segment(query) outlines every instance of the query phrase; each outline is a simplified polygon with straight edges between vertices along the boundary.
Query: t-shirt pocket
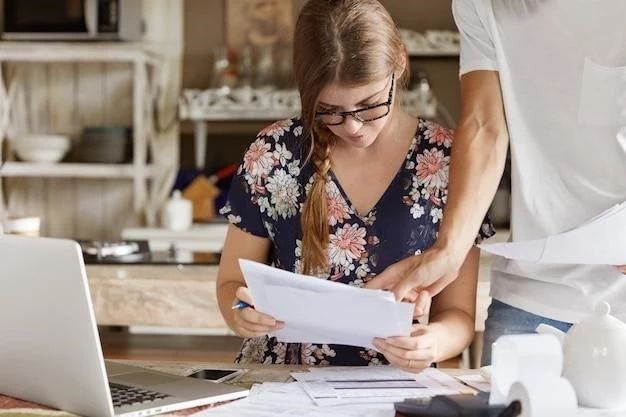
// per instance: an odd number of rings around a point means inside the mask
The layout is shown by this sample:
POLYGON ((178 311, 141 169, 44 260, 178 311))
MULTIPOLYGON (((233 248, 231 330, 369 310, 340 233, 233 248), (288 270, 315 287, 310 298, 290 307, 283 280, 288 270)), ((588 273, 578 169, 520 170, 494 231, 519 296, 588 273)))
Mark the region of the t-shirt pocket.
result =
POLYGON ((582 79, 578 115, 579 121, 585 124, 604 127, 626 125, 626 67, 609 67, 601 65, 585 57, 583 76, 582 79))

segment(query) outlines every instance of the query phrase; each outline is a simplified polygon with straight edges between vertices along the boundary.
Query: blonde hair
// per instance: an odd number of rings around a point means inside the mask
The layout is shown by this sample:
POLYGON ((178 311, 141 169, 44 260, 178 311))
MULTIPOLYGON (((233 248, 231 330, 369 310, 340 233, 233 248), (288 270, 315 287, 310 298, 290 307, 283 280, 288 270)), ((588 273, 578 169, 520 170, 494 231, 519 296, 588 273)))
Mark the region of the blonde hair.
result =
POLYGON ((349 85, 363 85, 390 76, 392 72, 404 72, 397 78, 399 84, 405 85, 408 78, 406 50, 400 39, 397 28, 386 9, 376 0, 309 0, 302 8, 295 27, 294 42, 293 70, 300 94, 304 135, 309 143, 309 159, 315 170, 314 181, 304 204, 301 220, 302 232, 302 252, 303 272, 311 274, 323 273, 328 271, 328 259, 329 231, 326 186, 331 165, 330 152, 336 139, 329 129, 316 121, 315 116, 320 92, 328 84, 334 82, 349 85))

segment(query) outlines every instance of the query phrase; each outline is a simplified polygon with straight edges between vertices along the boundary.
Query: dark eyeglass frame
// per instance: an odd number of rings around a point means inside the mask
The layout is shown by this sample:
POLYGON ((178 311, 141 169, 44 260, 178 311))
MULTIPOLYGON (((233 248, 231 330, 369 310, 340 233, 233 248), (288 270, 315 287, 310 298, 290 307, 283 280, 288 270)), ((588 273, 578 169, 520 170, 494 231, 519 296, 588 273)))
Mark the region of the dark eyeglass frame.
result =
POLYGON ((335 112, 331 111, 327 112, 316 112, 315 115, 317 119, 327 126, 337 126, 342 125, 345 121, 347 116, 350 116, 362 123, 374 121, 385 117, 389 114, 391 105, 392 103, 394 88, 395 73, 392 73, 390 91, 389 89, 388 99, 386 102, 375 104, 362 108, 351 111, 335 112), (382 107, 387 106, 387 111, 383 115, 370 119, 362 119, 358 114, 358 113, 376 108, 382 107), (339 116, 342 118, 340 122, 336 123, 327 123, 322 121, 319 117, 325 115, 339 116))

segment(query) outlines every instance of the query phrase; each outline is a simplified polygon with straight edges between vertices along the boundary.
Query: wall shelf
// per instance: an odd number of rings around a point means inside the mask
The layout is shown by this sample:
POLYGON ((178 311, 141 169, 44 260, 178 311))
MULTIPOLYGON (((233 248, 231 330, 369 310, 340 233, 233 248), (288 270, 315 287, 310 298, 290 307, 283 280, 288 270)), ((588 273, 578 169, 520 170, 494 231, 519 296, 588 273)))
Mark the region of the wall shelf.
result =
MULTIPOLYGON (((131 164, 109 164, 65 163, 50 164, 38 163, 20 162, 8 161, 0 169, 0 174, 3 177, 41 177, 74 178, 115 179, 120 178, 133 178, 138 175, 138 169, 131 164)), ((153 176, 155 172, 155 168, 150 165, 142 166, 144 177, 149 178, 153 176)))

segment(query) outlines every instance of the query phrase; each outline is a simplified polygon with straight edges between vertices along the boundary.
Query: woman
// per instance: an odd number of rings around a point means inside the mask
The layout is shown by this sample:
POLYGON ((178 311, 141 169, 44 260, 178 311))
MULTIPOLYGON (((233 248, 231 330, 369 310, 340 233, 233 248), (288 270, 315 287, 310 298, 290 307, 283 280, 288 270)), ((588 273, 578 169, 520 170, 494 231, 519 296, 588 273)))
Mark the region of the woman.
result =
MULTIPOLYGON (((294 38, 294 73, 301 95, 302 117, 278 122, 261 131, 246 153, 231 188, 228 202, 222 211, 231 221, 222 256, 218 276, 218 302, 225 320, 236 333, 247 338, 237 359, 241 363, 299 363, 311 365, 351 365, 390 364, 415 372, 444 359, 458 355, 473 338, 478 249, 472 249, 461 270, 459 278, 432 301, 428 325, 414 324, 411 336, 374 340, 377 351, 354 346, 281 343, 267 335, 285 324, 251 308, 236 311, 231 308, 237 298, 254 305, 238 265, 238 258, 249 259, 359 287, 393 263, 427 249, 435 240, 447 194, 447 171, 453 132, 434 123, 415 119, 399 107, 398 91, 408 78, 407 54, 389 13, 375 0, 310 0, 304 6, 297 21, 294 38)), ((416 305, 416 315, 422 315, 421 298, 416 305)), ((484 235, 492 234, 490 224, 483 227, 484 235)))

